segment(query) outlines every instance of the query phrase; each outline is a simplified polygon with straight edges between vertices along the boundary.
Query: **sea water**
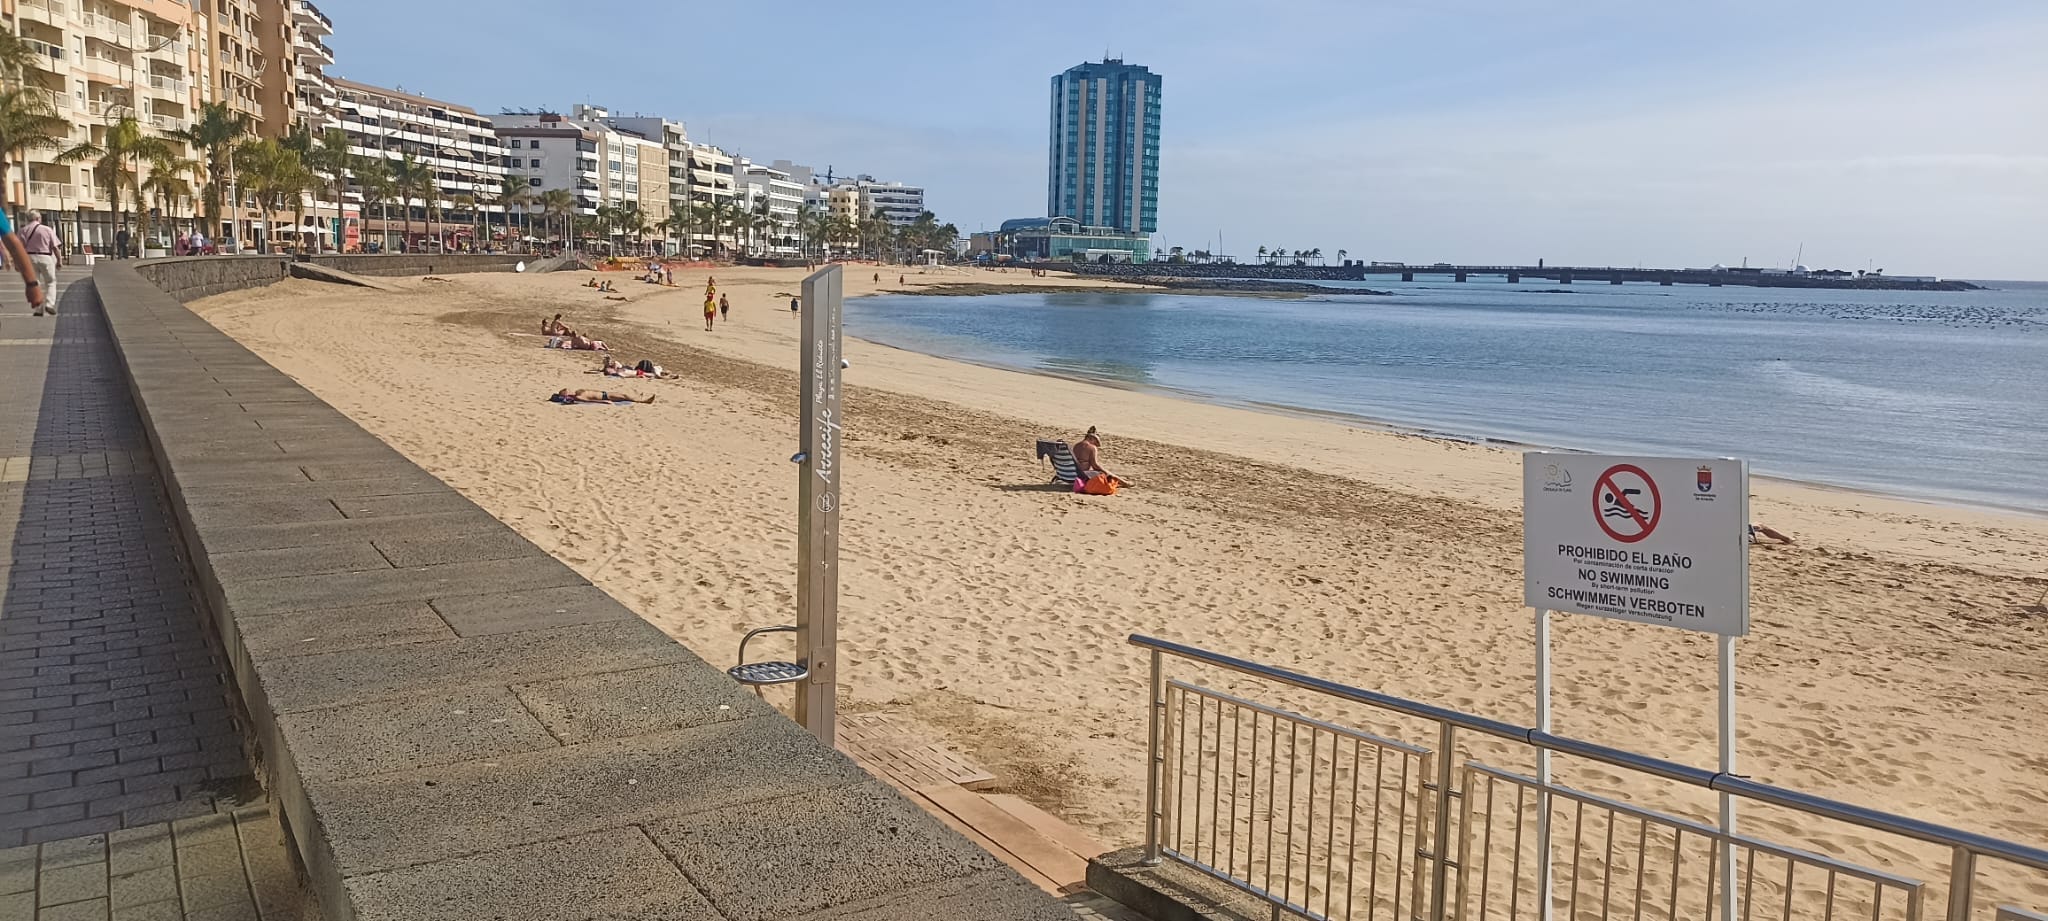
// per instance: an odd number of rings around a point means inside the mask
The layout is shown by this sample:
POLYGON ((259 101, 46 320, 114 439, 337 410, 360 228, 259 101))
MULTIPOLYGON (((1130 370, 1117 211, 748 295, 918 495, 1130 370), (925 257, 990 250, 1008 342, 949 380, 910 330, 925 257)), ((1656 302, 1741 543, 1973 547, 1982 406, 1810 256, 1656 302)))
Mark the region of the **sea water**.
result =
POLYGON ((1992 290, 1953 293, 1490 283, 1362 283, 1393 295, 1338 295, 1285 299, 1104 292, 949 297, 885 295, 848 302, 848 334, 894 346, 992 365, 1163 389, 1222 403, 1338 414, 1451 436, 1595 451, 1745 457, 1759 473, 1903 495, 2048 512, 2048 283, 1985 282, 1992 290))

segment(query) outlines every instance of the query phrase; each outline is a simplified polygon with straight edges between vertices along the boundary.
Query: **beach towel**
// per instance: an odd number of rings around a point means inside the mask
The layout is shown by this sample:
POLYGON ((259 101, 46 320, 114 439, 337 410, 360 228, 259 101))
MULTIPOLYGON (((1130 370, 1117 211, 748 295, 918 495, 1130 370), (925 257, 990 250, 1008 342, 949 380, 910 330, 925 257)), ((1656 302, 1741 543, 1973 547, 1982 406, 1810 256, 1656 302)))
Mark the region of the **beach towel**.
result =
POLYGON ((550 395, 549 401, 557 404, 570 406, 591 405, 634 405, 631 400, 614 400, 607 403, 593 403, 578 400, 558 394, 550 395))

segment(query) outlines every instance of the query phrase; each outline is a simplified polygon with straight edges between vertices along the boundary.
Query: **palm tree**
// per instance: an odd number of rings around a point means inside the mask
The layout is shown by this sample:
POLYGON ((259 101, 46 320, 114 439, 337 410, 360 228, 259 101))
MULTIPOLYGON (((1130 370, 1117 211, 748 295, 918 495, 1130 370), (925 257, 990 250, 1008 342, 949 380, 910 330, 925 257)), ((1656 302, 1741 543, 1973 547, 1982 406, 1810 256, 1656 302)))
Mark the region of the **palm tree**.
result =
POLYGON ((13 29, 0 27, 0 78, 11 84, 19 81, 23 71, 37 61, 38 53, 25 42, 13 29))
POLYGON ((355 180, 363 199, 363 215, 366 219, 372 207, 379 210, 381 228, 380 232, 388 237, 388 211, 383 208, 392 198, 395 193, 395 183, 391 175, 388 161, 381 158, 360 160, 354 167, 355 180))
POLYGON ((210 225, 209 236, 219 232, 225 189, 232 166, 232 156, 236 146, 252 131, 253 121, 248 114, 229 109, 224 102, 204 103, 198 117, 187 127, 171 133, 170 137, 191 145, 203 158, 208 171, 204 190, 204 208, 207 221, 210 225))
MULTIPOLYGON (((133 193, 138 203, 141 197, 138 174, 140 161, 167 158, 175 154, 175 149, 163 138, 147 134, 134 116, 124 116, 106 128, 102 143, 82 142, 58 154, 55 162, 70 164, 91 161, 95 184, 103 191, 115 215, 117 228, 126 226, 125 204, 129 193, 133 193)), ((149 237, 148 215, 144 210, 140 239, 146 241, 149 237)))
POLYGON ((525 235, 514 232, 514 219, 515 209, 524 216, 525 207, 532 199, 527 179, 520 177, 505 177, 495 195, 488 196, 491 200, 486 203, 500 206, 504 214, 505 232, 508 244, 516 237, 525 235))
POLYGON ((419 161, 411 152, 406 152, 399 161, 391 166, 391 180, 396 199, 404 209, 404 228, 406 246, 410 245, 412 218, 411 199, 416 198, 430 199, 434 195, 435 175, 432 167, 419 161))
POLYGON ((175 151, 166 150, 164 156, 150 158, 150 176, 140 184, 139 189, 147 199, 153 201, 157 210, 168 218, 173 216, 180 204, 188 204, 193 195, 193 186, 185 177, 198 169, 200 164, 195 160, 177 156, 175 151))
POLYGON ((469 215, 469 225, 474 236, 479 243, 488 236, 488 229, 479 227, 481 214, 478 197, 469 193, 457 193, 451 197, 451 204, 457 213, 467 211, 469 215))
POLYGON ((693 249, 692 232, 699 225, 700 215, 697 209, 691 205, 686 203, 673 209, 664 226, 669 232, 680 236, 683 241, 681 254, 686 260, 694 257, 693 249))
POLYGON ((575 249, 567 218, 575 213, 578 203, 576 198, 568 189, 550 189, 543 192, 539 199, 544 214, 549 220, 549 233, 552 233, 553 218, 563 219, 563 239, 567 248, 575 249))
POLYGON ((1340 248, 1337 252, 1337 257, 1341 265, 1347 261, 1348 251, 1340 248))
POLYGON ((287 141, 263 138, 244 143, 235 152, 234 165, 265 216, 288 210, 292 212, 295 234, 303 233, 306 196, 325 187, 325 181, 306 166, 298 149, 287 141))
MULTIPOLYGON (((342 218, 348 176, 359 168, 361 159, 351 152, 346 130, 331 127, 319 137, 318 144, 302 157, 307 167, 326 180, 322 193, 331 193, 336 209, 337 227, 342 218)), ((340 236, 337 230, 335 245, 339 250, 340 236)))
POLYGON ((1257 248, 1257 257, 1260 262, 1265 262, 1268 250, 1266 246, 1262 245, 1257 248))
MULTIPOLYGON (((57 114, 46 92, 35 88, 7 87, 0 90, 0 188, 6 188, 8 174, 15 156, 28 150, 54 148, 69 136, 71 124, 57 114)), ((4 58, 0 58, 0 67, 5 67, 4 58)))
POLYGON ((1318 264, 1322 264, 1323 251, 1318 247, 1309 250, 1307 254, 1308 258, 1316 260, 1318 264))

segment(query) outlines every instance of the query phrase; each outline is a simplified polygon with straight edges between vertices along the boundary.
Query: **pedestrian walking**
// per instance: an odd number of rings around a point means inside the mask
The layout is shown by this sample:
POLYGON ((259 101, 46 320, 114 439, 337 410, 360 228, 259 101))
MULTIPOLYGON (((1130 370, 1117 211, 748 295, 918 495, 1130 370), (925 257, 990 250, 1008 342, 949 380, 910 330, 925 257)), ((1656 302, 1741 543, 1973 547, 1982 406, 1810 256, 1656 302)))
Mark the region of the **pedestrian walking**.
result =
POLYGON ((796 297, 791 297, 789 305, 790 315, 794 317, 798 315, 800 310, 800 298, 796 297))
POLYGON ((708 291, 704 303, 704 311, 705 327, 707 331, 713 331, 715 321, 718 317, 717 301, 708 291))
POLYGON ((718 305, 718 309, 721 320, 728 319, 730 306, 727 296, 723 294, 719 296, 718 305))
POLYGON ((34 306, 34 315, 56 315, 56 273, 61 264, 60 246, 55 232, 43 222, 43 215, 38 209, 25 212, 26 223, 18 235, 39 286, 45 294, 45 303, 34 306))
POLYGON ((9 218, 4 202, 0 202, 0 249, 4 251, 10 266, 19 272, 23 280, 26 299, 33 310, 40 314, 45 307, 47 294, 27 253, 9 218))
POLYGON ((132 238, 129 228, 124 224, 117 231, 115 237, 117 253, 117 258, 124 260, 130 258, 130 246, 132 238))

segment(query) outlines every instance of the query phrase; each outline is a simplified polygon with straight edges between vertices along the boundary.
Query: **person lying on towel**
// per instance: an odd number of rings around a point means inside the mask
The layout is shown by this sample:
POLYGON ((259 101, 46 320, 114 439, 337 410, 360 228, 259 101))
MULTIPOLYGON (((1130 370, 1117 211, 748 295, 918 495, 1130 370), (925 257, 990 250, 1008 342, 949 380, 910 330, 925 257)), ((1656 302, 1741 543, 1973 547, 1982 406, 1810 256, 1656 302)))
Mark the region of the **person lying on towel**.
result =
POLYGON ((549 398, 551 402, 567 405, 587 403, 637 403, 652 404, 655 400, 654 396, 641 398, 622 392, 587 389, 564 388, 549 398))

